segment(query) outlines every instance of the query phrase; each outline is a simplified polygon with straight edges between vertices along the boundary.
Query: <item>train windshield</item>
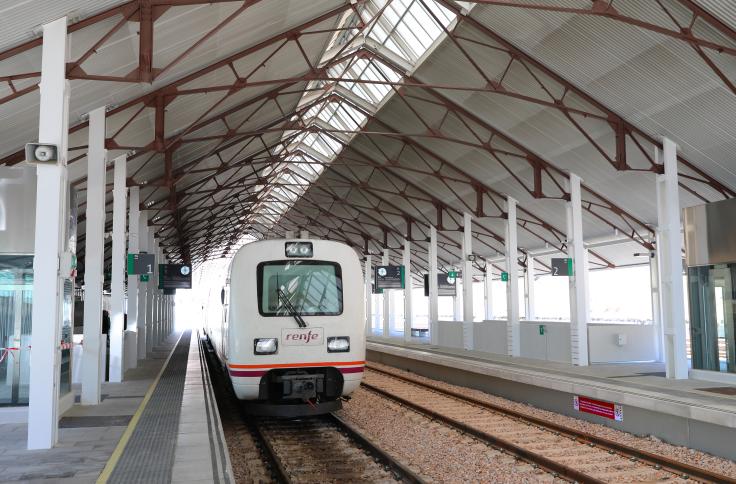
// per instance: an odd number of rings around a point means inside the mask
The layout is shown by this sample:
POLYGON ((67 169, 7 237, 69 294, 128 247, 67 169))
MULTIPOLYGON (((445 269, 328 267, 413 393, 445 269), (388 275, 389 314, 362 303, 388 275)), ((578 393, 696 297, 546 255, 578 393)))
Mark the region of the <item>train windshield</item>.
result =
POLYGON ((282 261, 272 261, 260 263, 257 268, 259 311, 262 316, 293 316, 293 311, 302 316, 332 316, 341 314, 343 309, 341 269, 339 264, 332 262, 312 260, 286 260, 282 261))

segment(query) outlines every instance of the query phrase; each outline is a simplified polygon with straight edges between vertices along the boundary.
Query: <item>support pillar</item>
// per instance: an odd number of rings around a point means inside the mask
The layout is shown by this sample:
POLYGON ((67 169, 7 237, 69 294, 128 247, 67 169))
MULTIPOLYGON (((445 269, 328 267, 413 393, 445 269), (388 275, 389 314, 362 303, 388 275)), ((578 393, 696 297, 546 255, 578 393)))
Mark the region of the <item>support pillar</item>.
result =
POLYGON ((66 16, 43 26, 43 38, 40 95, 39 142, 58 145, 60 162, 54 165, 38 165, 37 170, 37 186, 35 232, 32 326, 32 340, 33 350, 30 355, 30 378, 27 445, 28 449, 49 449, 57 442, 60 360, 59 342, 61 321, 60 302, 65 274, 60 274, 58 268, 61 255, 65 248, 67 174, 68 112, 69 86, 65 78, 67 37, 66 16))
POLYGON ((437 232, 435 226, 430 226, 430 236, 428 253, 429 265, 428 277, 429 293, 428 301, 429 307, 429 323, 430 343, 433 345, 439 345, 438 324, 438 275, 438 262, 437 239, 437 232))
POLYGON ((536 320, 535 309, 535 297, 534 293, 535 277, 534 278, 535 270, 535 260, 530 254, 527 259, 527 264, 525 276, 525 316, 526 320, 536 320))
POLYGON ((303 239, 309 239, 309 232, 306 230, 301 230, 300 233, 300 238, 303 239))
POLYGON ((404 301, 404 342, 411 342, 411 331, 413 319, 412 300, 412 286, 411 263, 411 243, 408 239, 404 239, 404 246, 403 261, 405 278, 404 301))
POLYGON ((372 271, 372 258, 370 254, 366 254, 365 259, 364 279, 365 291, 365 330, 366 336, 372 336, 373 332, 372 323, 373 319, 372 308, 372 300, 373 296, 371 279, 372 271))
POLYGON ((651 297, 652 316, 655 329, 655 341, 652 343, 656 346, 657 361, 664 362, 664 339, 662 319, 660 280, 659 261, 660 254, 655 249, 649 252, 650 260, 650 275, 651 297))
POLYGON ((520 356, 520 334, 519 311, 518 286, 518 259, 517 226, 517 201, 511 197, 507 197, 506 239, 505 237, 506 252, 506 269, 508 273, 508 278, 506 290, 507 302, 507 354, 510 356, 520 356))
MULTIPOLYGON (((153 272, 150 276, 147 285, 147 292, 146 331, 146 343, 144 347, 144 358, 146 358, 151 352, 154 341, 153 324, 155 313, 157 269, 158 260, 155 258, 154 263, 153 272)), ((157 252, 153 232, 153 227, 147 227, 148 251, 156 256, 157 252)))
POLYGON ((573 259, 573 274, 569 277, 570 291, 571 345, 572 365, 585 366, 589 365, 588 348, 588 333, 589 307, 587 283, 587 268, 583 235, 582 216, 581 193, 580 185, 582 180, 576 174, 570 174, 569 180, 570 192, 570 200, 567 204, 566 210, 567 218, 567 237, 568 257, 573 259))
MULTIPOLYGON (((390 337, 390 326, 391 300, 391 295, 390 290, 384 289, 383 294, 383 307, 382 330, 382 337, 390 337)), ((384 249, 382 261, 382 265, 389 265, 390 261, 389 256, 389 249, 384 249)))
MULTIPOLYGON (((462 322, 462 313, 463 309, 462 302, 462 296, 463 292, 464 282, 458 277, 455 282, 456 292, 454 297, 453 295, 453 321, 458 322, 462 322)), ((457 267, 453 267, 454 272, 460 272, 461 269, 457 267)), ((460 265, 462 268, 462 262, 460 265)))
POLYGON ((493 320, 493 311, 492 288, 492 280, 493 282, 491 266, 489 262, 487 262, 486 271, 484 279, 484 298, 485 320, 493 320))
POLYGON ((663 152, 664 174, 657 176, 658 224, 659 228, 657 246, 660 252, 660 282, 666 375, 668 379, 688 379, 688 365, 686 353, 684 310, 683 306, 684 294, 682 278, 682 239, 680 230, 681 222, 677 167, 677 145, 671 140, 663 137, 663 152))
POLYGON ((110 339, 109 382, 122 382, 124 373, 124 308, 125 288, 124 284, 125 244, 127 196, 126 180, 127 174, 127 155, 121 155, 114 160, 113 215, 112 254, 111 264, 112 268, 111 281, 111 305, 110 318, 111 322, 108 336, 110 339))
POLYGON ((84 285, 85 289, 82 363, 81 392, 81 404, 86 405, 96 405, 100 403, 100 388, 101 377, 104 373, 104 368, 100 368, 101 343, 103 302, 102 297, 104 278, 103 273, 104 249, 105 209, 106 179, 105 120, 106 114, 104 106, 89 112, 87 167, 87 195, 84 285))
POLYGON ((463 274, 462 281, 463 297, 462 295, 463 311, 463 338, 464 348, 468 350, 474 349, 474 325, 473 302, 473 278, 474 270, 473 263, 470 259, 472 253, 472 219, 470 213, 464 213, 462 253, 463 258, 462 267, 463 274))
MULTIPOLYGON (((138 310, 137 359, 141 360, 146 358, 146 349, 147 329, 146 324, 147 318, 148 298, 148 294, 150 286, 150 282, 139 282, 138 301, 138 310)), ((139 252, 149 252, 148 240, 148 231, 147 216, 145 211, 141 211, 139 223, 139 252)), ((140 275, 135 277, 140 281, 140 275)))
MULTIPOLYGON (((141 298, 139 288, 140 287, 139 276, 130 274, 128 275, 127 294, 128 299, 127 308, 127 327, 126 331, 132 333, 131 345, 125 348, 125 359, 129 368, 137 368, 138 342, 138 326, 141 298)), ((128 254, 134 254, 140 252, 140 239, 139 234, 141 217, 139 208, 140 206, 140 190, 138 186, 134 186, 129 189, 129 213, 128 236, 128 254)))

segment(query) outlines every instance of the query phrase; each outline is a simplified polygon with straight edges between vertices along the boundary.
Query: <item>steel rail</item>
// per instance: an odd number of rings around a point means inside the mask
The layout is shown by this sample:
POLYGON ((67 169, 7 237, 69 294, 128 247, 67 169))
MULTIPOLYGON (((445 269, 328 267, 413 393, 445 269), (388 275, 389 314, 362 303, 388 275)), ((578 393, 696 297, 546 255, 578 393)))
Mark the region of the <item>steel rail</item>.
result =
MULTIPOLYGON (((331 412, 319 418, 352 441, 358 447, 368 452, 373 458, 374 462, 379 463, 386 469, 390 470, 395 478, 403 482, 418 484, 425 484, 425 480, 384 450, 353 425, 331 412)), ((266 468, 270 470, 275 481, 283 483, 289 483, 293 481, 286 466, 277 453, 271 439, 263 430, 260 420, 249 418, 241 412, 238 412, 250 434, 260 449, 266 468)), ((223 369, 214 358, 214 351, 205 339, 199 336, 198 340, 204 366, 213 378, 213 384, 218 383, 220 388, 215 394, 218 404, 223 405, 230 403, 232 408, 241 408, 232 391, 226 391, 227 385, 223 369), (226 402, 220 401, 225 398, 226 402)))
MULTIPOLYGON (((694 466, 592 434, 581 430, 577 430, 545 419, 533 416, 508 408, 451 390, 377 367, 367 362, 366 368, 370 370, 432 391, 477 406, 521 420, 528 422, 538 427, 543 427, 553 432, 557 432, 582 443, 595 445, 634 459, 650 464, 656 468, 660 468, 681 476, 699 479, 707 482, 728 483, 736 483, 736 479, 716 473, 704 468, 694 466)), ((372 390, 372 386, 364 382, 361 383, 372 390)), ((379 392, 388 393, 379 388, 379 392)))
POLYGON ((588 475, 569 466, 560 463, 517 445, 511 442, 475 428, 469 425, 430 409, 363 381, 361 385, 368 390, 395 402, 429 418, 443 423, 465 434, 471 435, 479 440, 500 450, 509 452, 519 458, 541 468, 556 477, 561 477, 577 483, 601 484, 605 482, 588 475))
MULTIPOLYGON (((322 416, 316 417, 315 420, 321 421, 339 433, 347 437, 359 448, 365 451, 372 456, 375 463, 380 463, 386 470, 390 470, 394 477, 399 481, 420 484, 424 484, 426 481, 382 449, 354 426, 334 414, 330 413, 322 416)), ((280 482, 290 483, 295 481, 291 476, 287 465, 280 457, 273 442, 274 438, 267 435, 263 428, 264 420, 259 419, 253 423, 256 432, 276 466, 277 478, 280 482)), ((308 428, 304 433, 309 433, 308 428)))

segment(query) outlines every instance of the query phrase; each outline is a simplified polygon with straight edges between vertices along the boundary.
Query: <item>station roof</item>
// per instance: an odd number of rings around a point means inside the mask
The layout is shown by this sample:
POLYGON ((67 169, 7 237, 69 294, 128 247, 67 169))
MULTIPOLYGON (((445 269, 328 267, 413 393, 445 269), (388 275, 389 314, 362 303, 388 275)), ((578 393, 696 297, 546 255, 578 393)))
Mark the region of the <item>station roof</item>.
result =
POLYGON ((471 212, 478 270, 507 271, 503 258, 505 196, 519 200, 520 268, 530 253, 540 259, 537 271, 548 271, 549 257, 565 251, 567 175, 571 171, 583 179, 584 230, 593 269, 641 263, 635 255, 652 249, 657 216, 655 178, 663 166, 654 151, 662 135, 679 144, 680 197, 683 207, 735 196, 736 186, 736 13, 717 0, 490 0, 471 2, 444 0, 257 0, 223 1, 177 0, 93 1, 65 0, 51 3, 34 0, 0 6, 0 163, 13 166, 23 161, 23 147, 37 133, 41 50, 39 25, 66 14, 71 19, 68 76, 71 81, 69 175, 84 200, 87 134, 86 112, 107 104, 107 142, 109 160, 128 152, 128 186, 140 186, 142 207, 170 259, 196 262, 232 254, 246 237, 268 237, 303 228, 316 236, 345 241, 363 253, 379 254, 384 247, 400 248, 406 235, 412 240, 417 274, 426 266, 428 225, 440 228, 440 266, 446 269, 459 261, 463 212, 471 212))

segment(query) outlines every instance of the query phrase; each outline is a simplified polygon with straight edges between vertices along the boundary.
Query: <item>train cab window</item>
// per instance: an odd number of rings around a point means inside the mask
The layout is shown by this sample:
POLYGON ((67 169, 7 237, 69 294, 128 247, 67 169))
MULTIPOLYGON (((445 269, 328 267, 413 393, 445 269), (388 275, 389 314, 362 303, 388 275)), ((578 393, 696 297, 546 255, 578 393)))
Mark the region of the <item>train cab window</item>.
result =
POLYGON ((257 268, 257 290, 259 302, 259 311, 262 316, 287 316, 291 314, 282 300, 284 295, 288 299, 290 304, 301 316, 326 316, 341 315, 343 308, 343 303, 341 269, 338 263, 313 260, 284 260, 264 262, 259 264, 257 268), (279 288, 283 294, 280 298, 279 288))

